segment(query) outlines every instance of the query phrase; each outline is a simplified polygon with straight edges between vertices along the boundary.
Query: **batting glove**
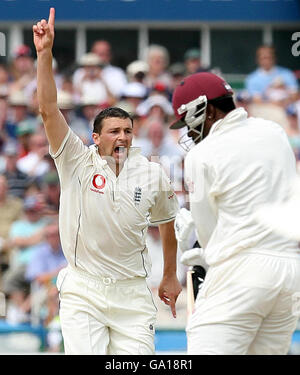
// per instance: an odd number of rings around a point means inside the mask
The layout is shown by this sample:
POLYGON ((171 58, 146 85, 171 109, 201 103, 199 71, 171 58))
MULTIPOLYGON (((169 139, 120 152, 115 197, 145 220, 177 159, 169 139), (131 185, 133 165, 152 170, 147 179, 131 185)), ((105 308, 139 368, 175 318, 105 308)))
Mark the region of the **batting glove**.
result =
POLYGON ((190 244, 190 238, 195 228, 194 222, 190 211, 184 208, 181 208, 179 212, 177 214, 175 220, 174 226, 175 230, 175 234, 178 244, 179 248, 181 252, 185 252, 186 250, 190 249, 191 245, 190 244))
POLYGON ((184 251, 180 259, 181 263, 187 266, 202 266, 207 272, 208 267, 207 263, 205 261, 204 256, 204 252, 202 248, 197 247, 184 251))

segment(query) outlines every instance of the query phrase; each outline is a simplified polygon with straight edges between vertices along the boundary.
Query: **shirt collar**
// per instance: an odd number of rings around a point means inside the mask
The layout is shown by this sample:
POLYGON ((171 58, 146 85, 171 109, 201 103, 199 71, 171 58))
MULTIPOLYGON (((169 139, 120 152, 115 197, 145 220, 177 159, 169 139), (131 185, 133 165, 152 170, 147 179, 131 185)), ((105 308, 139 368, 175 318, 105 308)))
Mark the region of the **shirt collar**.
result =
POLYGON ((214 123, 209 132, 209 134, 211 134, 219 130, 219 129, 224 130, 231 126, 236 125, 243 121, 247 119, 248 115, 248 114, 244 108, 240 107, 230 112, 222 119, 221 119, 214 123), (225 128, 223 127, 226 126, 225 128))

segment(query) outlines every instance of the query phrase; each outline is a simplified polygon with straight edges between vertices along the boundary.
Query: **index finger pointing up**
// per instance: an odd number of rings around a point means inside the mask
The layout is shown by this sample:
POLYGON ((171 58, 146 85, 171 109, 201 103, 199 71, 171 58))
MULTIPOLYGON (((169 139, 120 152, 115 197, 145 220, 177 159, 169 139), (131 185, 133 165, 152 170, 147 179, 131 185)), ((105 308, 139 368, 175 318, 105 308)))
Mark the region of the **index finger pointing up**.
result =
POLYGON ((55 19, 55 8, 50 8, 49 16, 48 21, 49 26, 50 26, 54 27, 55 19))

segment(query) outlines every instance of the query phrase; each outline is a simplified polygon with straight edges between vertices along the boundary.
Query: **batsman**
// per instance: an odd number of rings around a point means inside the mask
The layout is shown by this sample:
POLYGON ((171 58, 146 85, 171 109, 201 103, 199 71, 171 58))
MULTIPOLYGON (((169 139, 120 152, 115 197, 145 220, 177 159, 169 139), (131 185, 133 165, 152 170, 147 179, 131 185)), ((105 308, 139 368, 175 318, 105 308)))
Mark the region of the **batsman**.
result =
POLYGON ((262 119, 250 117, 243 108, 236 108, 233 97, 233 90, 225 80, 215 74, 204 72, 187 76, 175 89, 172 102, 177 121, 171 125, 171 129, 186 128, 185 132, 178 141, 188 152, 185 161, 185 183, 189 190, 190 213, 182 208, 175 221, 175 232, 182 252, 182 261, 189 266, 202 266, 202 276, 195 277, 202 287, 196 289, 197 295, 194 308, 190 302, 190 314, 186 328, 188 341, 188 354, 236 355, 241 354, 287 354, 298 319, 293 309, 294 297, 300 293, 300 256, 297 242, 282 235, 257 221, 257 211, 266 204, 283 203, 289 195, 289 187, 297 176, 295 157, 286 134, 279 124, 262 119), (194 225, 199 246, 191 249, 188 237, 194 225))

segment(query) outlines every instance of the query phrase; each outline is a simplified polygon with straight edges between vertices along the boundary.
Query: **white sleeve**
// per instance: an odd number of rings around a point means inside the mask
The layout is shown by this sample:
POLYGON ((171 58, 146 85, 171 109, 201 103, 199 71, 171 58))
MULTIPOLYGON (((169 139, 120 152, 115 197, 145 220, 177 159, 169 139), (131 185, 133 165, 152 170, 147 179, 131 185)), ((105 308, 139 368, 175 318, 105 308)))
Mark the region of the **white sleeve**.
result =
POLYGON ((161 224, 169 222, 175 219, 176 215, 179 210, 179 206, 177 197, 174 191, 170 180, 167 176, 163 170, 159 165, 159 190, 156 197, 155 203, 152 207, 150 211, 151 216, 149 221, 153 224, 161 224))
POLYGON ((216 190, 214 174, 212 170, 207 165, 201 161, 201 157, 197 157, 189 155, 187 156, 185 162, 185 169, 184 173, 185 179, 189 192, 189 200, 192 217, 194 221, 198 240, 201 247, 205 248, 217 224, 217 208, 215 200, 216 190))

